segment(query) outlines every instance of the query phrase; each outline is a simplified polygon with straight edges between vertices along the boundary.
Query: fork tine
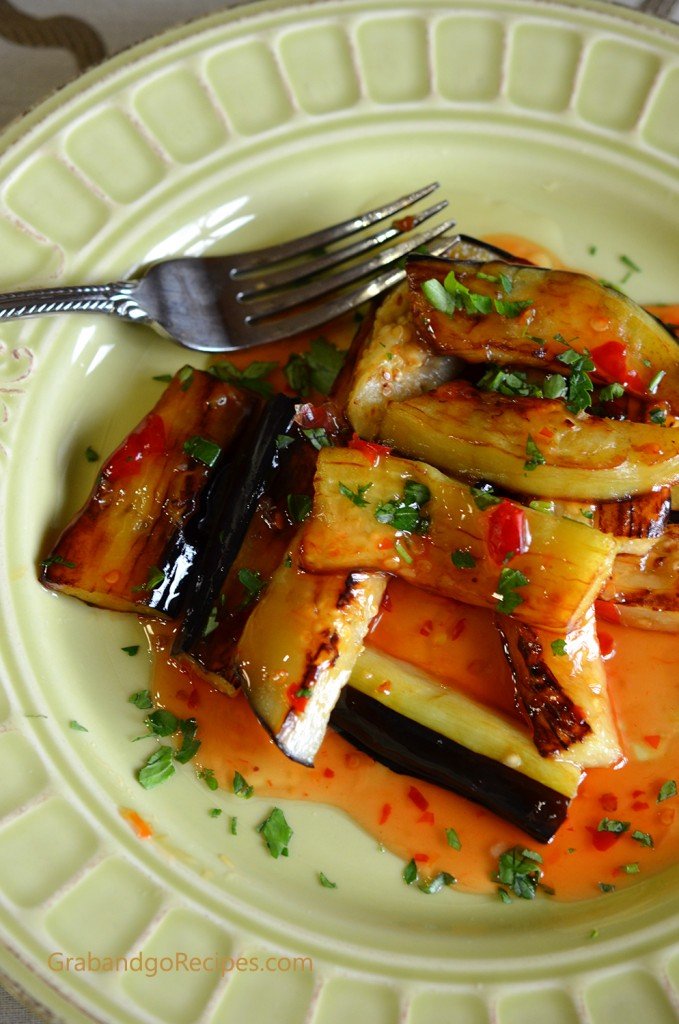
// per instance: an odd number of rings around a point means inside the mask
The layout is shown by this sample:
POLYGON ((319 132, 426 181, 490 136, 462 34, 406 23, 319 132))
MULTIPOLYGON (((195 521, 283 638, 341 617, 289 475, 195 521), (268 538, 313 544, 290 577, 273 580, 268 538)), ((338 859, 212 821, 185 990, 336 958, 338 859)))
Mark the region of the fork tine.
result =
MULTIPOLYGON (((317 327, 358 307, 365 302, 376 297, 402 280, 405 276, 405 270, 401 267, 392 267, 379 275, 339 295, 335 299, 267 323, 255 323, 242 329, 243 342, 248 346, 287 339, 303 331, 317 327)), ((435 256, 444 256, 459 239, 459 235, 437 239, 427 244, 429 254, 435 256)))
POLYGON ((410 236, 407 240, 383 250, 370 260, 356 263, 337 273, 312 280, 307 285, 282 293, 275 293, 267 298, 253 300, 250 306, 245 303, 244 310, 248 322, 257 322, 266 317, 275 316, 288 310, 342 288, 365 276, 373 274, 392 263, 397 261, 419 246, 425 244, 452 228, 455 224, 455 220, 447 220, 426 231, 410 236))
MULTIPOLYGON (((238 295, 238 300, 246 300, 268 291, 293 283, 297 285, 302 280, 320 273, 381 245, 390 240, 410 232, 447 207, 449 201, 443 200, 421 212, 408 218, 407 226, 399 227, 391 225, 372 235, 314 258, 307 259, 302 263, 269 272, 265 269, 263 275, 246 280, 243 289, 238 295), (253 280, 248 289, 248 280, 253 280)), ((239 274, 234 280, 239 280, 239 274)))
POLYGON ((233 255, 232 262, 236 276, 243 271, 260 268, 263 263, 273 263, 299 256, 314 249, 329 245, 395 214, 430 194, 440 186, 437 181, 382 206, 355 217, 282 244, 266 247, 246 253, 233 255))

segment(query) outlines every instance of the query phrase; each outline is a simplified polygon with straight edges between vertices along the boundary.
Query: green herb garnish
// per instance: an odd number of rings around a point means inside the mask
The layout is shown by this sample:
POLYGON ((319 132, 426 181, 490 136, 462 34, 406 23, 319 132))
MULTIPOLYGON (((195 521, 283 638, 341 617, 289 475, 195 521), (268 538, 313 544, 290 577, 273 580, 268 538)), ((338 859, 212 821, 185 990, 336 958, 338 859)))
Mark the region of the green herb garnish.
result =
POLYGON ((294 439, 288 435, 284 434, 278 434, 276 440, 276 447, 278 451, 283 450, 287 448, 294 443, 294 439))
POLYGON ((232 784, 234 794, 244 799, 250 799, 254 793, 254 786, 247 783, 247 782, 241 773, 235 770, 232 784))
POLYGON ((427 532, 429 525, 429 518, 421 512, 422 506, 428 503, 431 498, 431 493, 428 487, 414 480, 410 479, 404 483, 403 496, 377 506, 374 514, 376 520, 380 523, 392 526, 395 530, 412 533, 423 534, 427 532))
POLYGON ((131 694, 128 699, 129 702, 134 704, 138 709, 145 710, 152 708, 153 704, 151 699, 149 689, 138 691, 131 694))
POLYGON ((617 887, 611 883, 602 882, 598 882, 598 886, 602 893, 611 893, 615 891, 617 887))
POLYGON ((418 876, 418 871, 416 863, 414 859, 411 859, 404 868, 402 874, 403 880, 408 886, 415 882, 418 876))
POLYGON ((666 410, 659 408, 657 408, 650 411, 649 417, 651 422, 658 425, 665 425, 667 414, 666 410))
POLYGON ((51 555, 46 558, 40 563, 43 568, 48 568, 54 564, 63 566, 72 569, 76 567, 76 563, 66 559, 59 555, 51 555))
POLYGON ((369 502, 365 500, 365 495, 372 486, 372 483, 365 484, 358 487, 357 491, 353 491, 346 485, 340 482, 338 486, 340 493, 358 507, 364 507, 368 506, 369 502))
POLYGON ((150 755, 143 767, 138 771, 137 776, 139 783, 146 789, 151 789, 169 779, 175 772, 173 761, 173 751, 171 747, 166 745, 160 745, 154 753, 150 755))
POLYGON ((632 874, 636 874, 640 872, 640 866, 638 862, 633 862, 621 866, 621 870, 626 874, 630 875, 632 874))
POLYGON ((259 572, 244 567, 238 571, 237 577, 247 592, 243 606, 247 606, 257 598, 266 585, 259 572))
POLYGON ((649 382, 647 389, 649 393, 654 394, 656 393, 661 382, 666 375, 666 371, 660 369, 652 378, 649 382))
POLYGON ((600 820, 597 827, 597 831, 604 832, 608 832, 617 834, 621 834, 627 831, 630 827, 630 823, 615 819, 610 819, 605 817, 600 820))
POLYGON ((312 341, 308 352, 301 354, 295 353, 290 356, 284 368, 284 373, 291 389, 298 394, 305 397, 312 390, 328 395, 343 364, 346 353, 337 349, 335 345, 320 336, 312 341))
POLYGON ((456 568, 465 569, 474 568, 476 565, 476 559, 469 551, 462 549, 456 549, 451 555, 452 562, 456 568))
POLYGON ((152 379, 155 381, 165 383, 170 383, 173 378, 171 374, 167 373, 168 374, 162 374, 153 376, 152 379))
POLYGON ((197 777, 205 782, 205 785, 212 791, 216 791, 219 785, 213 769, 206 768, 201 770, 197 773, 197 777))
POLYGON ((301 494, 287 494, 287 507, 293 523, 303 523, 312 511, 313 500, 309 495, 301 494))
POLYGON ((566 655, 567 651, 566 646, 566 639, 560 638, 552 641, 550 646, 552 651, 555 656, 562 656, 566 655))
POLYGON ((316 450, 320 450, 325 447, 330 447, 332 444, 325 428, 310 428, 308 429, 303 429, 302 432, 316 450))
POLYGON ((188 719, 179 721, 179 726, 182 736, 182 742, 180 746, 174 754, 175 760, 182 764, 187 763, 195 756, 201 745, 201 741, 196 738, 197 722, 193 717, 188 719))
POLYGON ((129 645, 120 649, 130 657, 136 656, 140 648, 140 645, 129 645))
POLYGON ((158 566, 151 566, 148 571, 148 576, 147 581, 143 584, 138 585, 132 588, 133 592, 144 591, 152 591, 161 585, 165 580, 165 574, 158 566))
POLYGON ((677 784, 675 780, 668 780, 663 783, 659 791, 657 798, 658 803, 677 796, 677 784))
POLYGON ((624 388, 620 383, 615 382, 600 389, 599 396, 600 401, 605 402, 612 401, 623 396, 625 392, 624 388))
POLYGON ((216 818, 222 815, 223 812, 221 808, 212 808, 207 812, 211 818, 216 818))
POLYGON ((458 851, 461 850, 461 842, 458 835, 457 831, 453 828, 445 828, 446 836, 448 845, 452 848, 458 851))
POLYGON ((490 507, 501 503, 501 499, 494 494, 491 486, 487 485, 482 487, 470 487, 470 493, 475 503, 480 510, 484 511, 490 507))
POLYGON ((418 881, 418 889, 425 894, 433 894, 437 893, 447 886, 451 886, 456 884, 457 880, 452 874, 442 871, 430 879, 423 879, 418 881))
POLYGON ((183 443, 183 449, 188 455, 209 467, 213 467, 218 460, 221 453, 221 449, 219 445, 201 436, 193 436, 183 443))
POLYGON ((325 874, 321 871, 319 874, 319 881, 322 886, 326 888, 333 889, 337 889, 337 883, 330 881, 325 874))
POLYGON ((265 398, 273 396, 273 387, 270 382, 265 379, 279 365, 275 362, 254 361, 241 371, 232 363, 226 360, 212 365, 207 369, 212 375, 235 386, 251 391, 265 398))
POLYGON ((643 846, 650 848, 654 848, 654 842, 652 836, 648 833, 638 830, 636 830, 631 833, 631 838, 639 843, 643 846))
POLYGON ((230 819, 230 826, 229 830, 231 835, 237 835, 238 820, 236 816, 232 816, 230 819))
POLYGON ((100 457, 98 453, 95 449, 90 446, 87 446, 84 453, 85 457, 88 462, 97 462, 100 457))
POLYGON ((526 446, 526 453, 527 459, 524 464, 524 469, 529 472, 534 470, 541 466, 546 464, 546 459, 531 436, 532 435, 528 435, 526 446))
MULTIPOLYGON (((588 408, 592 403, 593 384, 589 374, 595 367, 588 351, 578 352, 569 346, 566 351, 557 356, 558 361, 569 367, 572 372, 568 381, 568 389, 566 403, 567 407, 572 413, 577 414, 588 408)), ((562 344, 568 345, 561 335, 555 335, 555 340, 562 344)))
POLYGON ((86 732, 90 731, 85 727, 75 720, 71 720, 68 727, 75 731, 86 732))
POLYGON ((177 372, 177 377, 181 385, 181 390, 185 392, 191 387, 194 379, 194 371, 192 367, 188 365, 186 365, 177 372))
POLYGON ((517 592, 517 588, 529 585, 529 580, 520 570, 504 567, 500 573, 497 586, 497 595, 498 601, 496 608, 499 612, 509 615, 513 613, 516 608, 524 602, 524 598, 517 592))
POLYGON ((519 898, 534 900, 542 875, 542 858, 538 853, 520 846, 516 846, 500 855, 498 863, 498 871, 496 880, 505 886, 519 898))
POLYGON ((276 859, 280 856, 289 856, 288 845, 293 834, 293 831, 288 824, 282 811, 278 808, 274 808, 266 819, 257 827, 257 831, 262 834, 271 855, 276 859))

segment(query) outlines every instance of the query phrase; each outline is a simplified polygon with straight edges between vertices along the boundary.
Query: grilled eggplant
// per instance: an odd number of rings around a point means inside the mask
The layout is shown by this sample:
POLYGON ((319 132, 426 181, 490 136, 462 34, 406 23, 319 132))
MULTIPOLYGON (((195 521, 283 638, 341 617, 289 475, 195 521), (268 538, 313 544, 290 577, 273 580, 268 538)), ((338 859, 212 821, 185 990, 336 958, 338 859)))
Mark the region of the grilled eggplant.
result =
POLYGON ((369 625, 377 612, 386 586, 386 576, 353 572, 346 574, 322 576, 305 573, 299 570, 297 544, 275 572, 266 592, 250 616, 236 648, 234 665, 253 710, 286 756, 311 766, 325 734, 330 714, 362 648, 369 625))
POLYGON ((194 564, 196 549, 192 529, 206 488, 210 485, 254 405, 252 399, 208 373, 185 367, 175 376, 154 408, 106 461, 86 505, 69 524, 42 565, 41 583, 106 609, 164 615, 178 608, 177 592, 184 587, 194 564))
POLYGON ((430 676, 419 669, 371 647, 366 647, 356 663, 349 685, 401 715, 474 752, 512 769, 520 776, 526 776, 570 798, 576 794, 581 775, 580 768, 563 757, 541 757, 522 724, 495 710, 486 707, 465 694, 430 676))
POLYGON ((464 381, 454 381, 429 394, 389 403, 380 433, 381 439, 408 455, 427 461, 455 475, 475 479, 481 478, 515 493, 586 501, 618 499, 630 495, 645 494, 656 487, 679 480, 679 433, 656 425, 570 414, 563 402, 524 397, 514 398, 493 392, 480 391, 464 381))
POLYGON ((494 261, 479 263, 412 256, 407 265, 415 325, 421 339, 438 353, 457 356, 471 363, 519 364, 562 372, 564 367, 557 357, 569 350, 591 354, 597 377, 606 383, 623 383, 630 392, 649 399, 649 386, 661 369, 665 374, 657 387, 653 383, 653 395, 679 409, 679 349, 673 336, 661 323, 620 292, 581 274, 494 261), (452 270, 462 288, 480 299, 468 301, 468 308, 456 308, 452 314, 433 307, 421 288, 430 279, 442 283, 452 270))
POLYGON ((517 618, 559 631, 579 621, 609 576, 615 551, 614 540, 588 527, 487 496, 447 477, 425 464, 384 455, 374 467, 362 453, 349 449, 324 449, 318 456, 313 513, 302 535, 302 565, 313 572, 336 572, 357 569, 388 572, 425 589, 472 604, 505 610, 510 606, 517 618), (503 564, 512 551, 499 551, 494 536, 496 526, 509 512, 521 525, 522 552, 511 558, 511 567, 503 564), (513 579, 521 591, 508 601, 502 594, 513 579), (483 511, 478 506, 481 501, 495 504, 483 511), (420 496, 421 504, 409 500, 408 493, 420 496), (458 564, 450 557, 459 552, 458 564))
POLYGON ((363 438, 372 439, 376 436, 388 401, 393 398, 404 398, 426 391, 452 376, 459 361, 453 358, 434 354, 428 346, 422 344, 415 332, 409 298, 408 286, 404 283, 388 295, 375 314, 370 335, 363 345, 357 357, 346 402, 346 412, 353 429, 363 438))
POLYGON ((672 524, 661 537, 656 540, 649 552, 641 555, 629 552, 619 553, 615 560, 612 574, 601 595, 602 599, 614 603, 617 617, 622 624, 640 628, 672 633, 679 632, 679 526, 672 524))
POLYGON ((518 706, 524 713, 532 730, 536 747, 544 757, 559 751, 566 752, 568 759, 584 768, 613 765, 621 760, 622 753, 608 696, 605 669, 600 652, 593 607, 578 627, 562 638, 506 617, 496 619, 513 677, 518 706))

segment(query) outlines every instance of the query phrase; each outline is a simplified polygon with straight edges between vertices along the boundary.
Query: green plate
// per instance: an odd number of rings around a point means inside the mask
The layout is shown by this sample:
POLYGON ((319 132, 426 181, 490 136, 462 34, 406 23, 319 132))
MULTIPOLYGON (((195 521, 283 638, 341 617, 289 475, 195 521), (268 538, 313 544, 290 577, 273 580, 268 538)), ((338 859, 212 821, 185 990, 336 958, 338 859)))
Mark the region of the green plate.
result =
MULTIPOLYGON (((293 803, 285 811, 295 830, 294 851, 285 862, 270 858, 251 829, 269 807, 265 800, 237 801, 242 833, 235 839, 205 812, 216 801, 230 814, 236 798, 210 794, 188 769, 159 790, 145 793, 133 779, 139 714, 125 697, 148 682, 149 662, 119 650, 141 639, 135 618, 103 613, 41 590, 34 569, 55 529, 83 501, 93 476, 83 448, 111 449, 159 394, 150 377, 180 367, 186 353, 144 329, 85 315, 5 325, 0 332, 1 639, 0 644, 0 968, 13 988, 65 1020, 230 1024, 270 1019, 279 1024, 343 1024, 352 1018, 374 1024, 531 1024, 674 1022, 679 971, 677 872, 668 872, 611 897, 568 905, 544 901, 508 906, 451 891, 431 899, 401 884, 399 863, 337 810, 293 803), (145 969, 82 971, 67 956, 131 957, 142 949, 145 969), (156 839, 141 843, 118 814, 119 806, 131 806, 155 826, 156 839), (233 970, 194 969, 176 956, 244 958, 233 970), (319 868, 340 884, 335 892, 318 885, 319 868), (292 961, 312 956, 313 971, 292 961), (75 717, 89 732, 68 729, 75 717)), ((181 28, 117 57, 58 94, 5 133, 0 158, 0 287, 116 279, 151 258, 256 247, 347 216, 437 178, 463 229, 469 233, 516 232, 536 239, 568 262, 613 280, 621 278, 620 254, 628 254, 644 269, 629 282, 637 299, 679 298, 679 31, 607 5, 509 0, 332 0, 302 6, 256 5, 181 28)))

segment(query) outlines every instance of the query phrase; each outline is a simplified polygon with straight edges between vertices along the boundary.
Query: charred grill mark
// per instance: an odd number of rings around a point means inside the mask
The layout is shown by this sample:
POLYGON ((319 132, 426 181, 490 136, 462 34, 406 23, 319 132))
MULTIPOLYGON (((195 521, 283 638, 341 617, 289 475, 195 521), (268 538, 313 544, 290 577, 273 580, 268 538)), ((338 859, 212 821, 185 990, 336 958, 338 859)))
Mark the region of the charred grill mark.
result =
POLYGON ((560 750, 566 750, 574 743, 583 739, 591 730, 580 709, 571 701, 543 659, 543 649, 533 629, 528 625, 511 620, 496 622, 503 644, 503 649, 511 670, 518 708, 525 713, 533 733, 535 745, 542 756, 548 756, 560 750))
POLYGON ((339 611, 352 603, 355 597, 356 588, 360 578, 355 573, 350 573, 346 578, 342 589, 337 599, 336 607, 339 611))
POLYGON ((652 493, 636 497, 632 500, 602 502, 598 507, 596 527, 601 531, 619 537, 638 538, 656 538, 663 534, 670 518, 671 502, 671 488, 663 487, 652 493))
POLYGON ((306 667, 300 682, 300 689, 312 689, 317 680, 321 670, 327 671, 333 667, 339 656, 339 634, 335 631, 324 630, 323 634, 324 638, 320 641, 313 654, 307 655, 306 667))

